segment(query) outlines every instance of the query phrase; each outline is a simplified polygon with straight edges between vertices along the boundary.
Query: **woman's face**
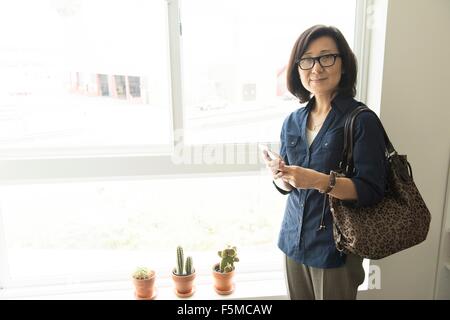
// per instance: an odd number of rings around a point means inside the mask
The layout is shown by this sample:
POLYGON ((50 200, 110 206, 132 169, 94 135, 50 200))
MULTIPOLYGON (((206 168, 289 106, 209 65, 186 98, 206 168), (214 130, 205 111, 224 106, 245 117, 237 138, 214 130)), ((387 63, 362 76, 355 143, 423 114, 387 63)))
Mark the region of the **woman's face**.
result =
MULTIPOLYGON (((331 96, 337 88, 341 78, 342 66, 342 62, 340 57, 335 57, 328 56, 321 59, 325 62, 321 64, 327 65, 333 63, 334 59, 334 64, 326 67, 322 67, 318 60, 314 60, 314 66, 308 70, 301 69, 299 65, 297 66, 301 81, 304 87, 315 96, 323 95, 327 95, 331 96)), ((331 37, 323 36, 311 42, 305 52, 299 59, 319 57, 329 54, 339 54, 336 43, 331 37)), ((308 61, 303 61, 304 66, 308 67, 308 61)))

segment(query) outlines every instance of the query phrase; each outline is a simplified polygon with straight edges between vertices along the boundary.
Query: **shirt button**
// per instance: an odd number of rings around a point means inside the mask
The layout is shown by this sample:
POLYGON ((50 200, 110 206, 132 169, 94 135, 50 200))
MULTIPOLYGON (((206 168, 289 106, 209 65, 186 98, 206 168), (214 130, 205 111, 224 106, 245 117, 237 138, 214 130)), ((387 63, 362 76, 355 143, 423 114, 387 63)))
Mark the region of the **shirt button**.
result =
POLYGON ((291 145, 293 145, 295 142, 296 141, 291 141, 291 145))
POLYGON ((299 205, 302 207, 305 205, 302 203, 299 205))
POLYGON ((327 142, 323 145, 327 146, 329 144, 327 142))

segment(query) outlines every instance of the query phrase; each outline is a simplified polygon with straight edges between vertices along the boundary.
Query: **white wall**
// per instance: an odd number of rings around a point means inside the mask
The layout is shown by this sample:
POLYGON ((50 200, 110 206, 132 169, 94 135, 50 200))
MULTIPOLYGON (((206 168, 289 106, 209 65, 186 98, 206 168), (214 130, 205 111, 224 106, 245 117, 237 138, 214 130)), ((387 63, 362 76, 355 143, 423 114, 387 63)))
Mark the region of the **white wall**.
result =
MULTIPOLYGON (((413 169, 415 182, 432 214, 432 221, 429 236, 425 242, 413 248, 384 259, 370 262, 379 266, 381 270, 381 289, 361 292, 358 299, 433 299, 436 271, 443 218, 445 192, 450 154, 450 35, 450 0, 388 0, 387 7, 384 65, 380 63, 379 68, 383 68, 382 73, 380 108, 381 118, 393 144, 399 153, 406 153, 413 169)), ((369 87, 379 87, 369 81, 369 87)))
POLYGON ((439 256, 440 256, 437 267, 436 280, 435 292, 434 299, 443 299, 450 300, 450 168, 447 183, 447 192, 444 216, 444 222, 442 228, 441 242, 439 250, 439 256))

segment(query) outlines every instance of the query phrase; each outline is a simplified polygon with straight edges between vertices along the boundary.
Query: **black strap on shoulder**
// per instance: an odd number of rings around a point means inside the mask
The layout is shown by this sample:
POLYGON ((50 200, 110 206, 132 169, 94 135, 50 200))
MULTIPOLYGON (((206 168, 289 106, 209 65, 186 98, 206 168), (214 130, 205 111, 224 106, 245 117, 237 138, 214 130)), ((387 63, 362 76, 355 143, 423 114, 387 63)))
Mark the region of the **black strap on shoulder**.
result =
POLYGON ((365 105, 359 102, 359 106, 350 113, 346 120, 344 128, 344 146, 343 151, 342 160, 339 166, 339 169, 341 173, 345 174, 345 176, 352 176, 354 168, 353 159, 353 148, 354 132, 355 120, 358 115, 363 112, 370 112, 374 114, 379 123, 380 127, 383 131, 386 149, 385 151, 387 157, 397 153, 389 139, 385 130, 380 120, 375 112, 374 112, 365 105))

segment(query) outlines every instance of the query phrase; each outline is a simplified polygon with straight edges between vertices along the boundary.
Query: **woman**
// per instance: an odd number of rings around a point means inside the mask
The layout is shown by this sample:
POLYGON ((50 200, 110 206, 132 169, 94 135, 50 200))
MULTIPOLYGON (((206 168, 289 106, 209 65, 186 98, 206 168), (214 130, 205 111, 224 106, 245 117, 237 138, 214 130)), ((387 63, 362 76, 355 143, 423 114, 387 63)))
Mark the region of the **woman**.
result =
POLYGON ((379 126, 375 114, 364 113, 357 117, 354 130, 354 175, 349 178, 335 176, 332 170, 337 169, 342 156, 343 142, 343 129, 346 118, 360 103, 354 99, 356 76, 356 59, 344 37, 337 28, 318 25, 310 28, 302 33, 293 47, 287 71, 287 85, 290 92, 297 97, 301 103, 308 102, 306 106, 295 111, 286 118, 282 126, 280 154, 273 159, 264 150, 264 158, 273 176, 276 187, 283 194, 289 194, 279 238, 278 246, 284 252, 286 261, 286 276, 290 299, 356 299, 357 289, 364 279, 364 271, 361 257, 339 253, 335 246, 332 229, 332 217, 327 203, 323 215, 324 195, 328 194, 336 198, 349 201, 352 205, 363 206, 372 205, 380 201, 384 194, 386 179, 385 146, 382 130, 379 126))

